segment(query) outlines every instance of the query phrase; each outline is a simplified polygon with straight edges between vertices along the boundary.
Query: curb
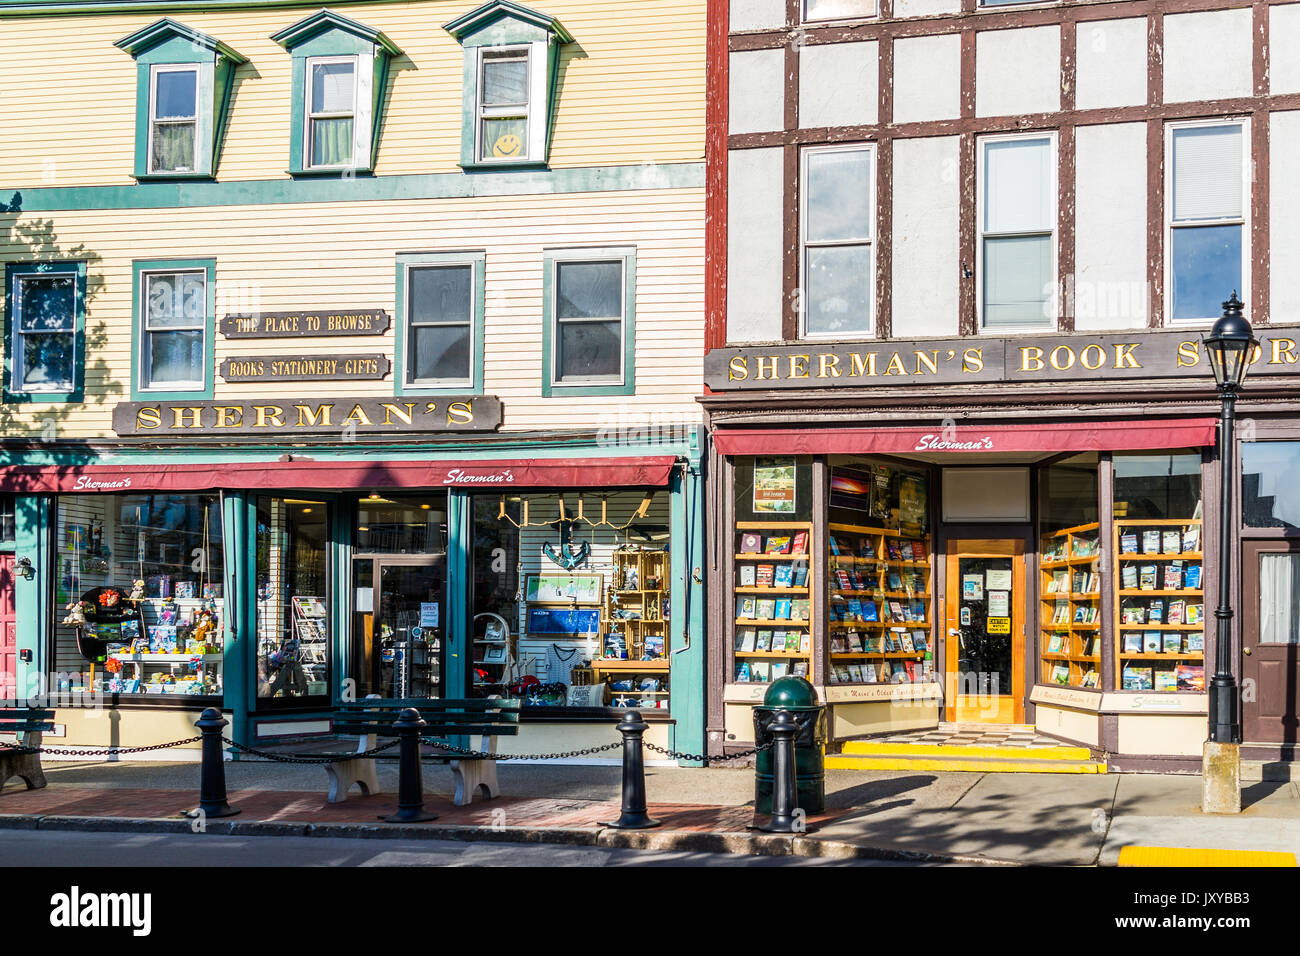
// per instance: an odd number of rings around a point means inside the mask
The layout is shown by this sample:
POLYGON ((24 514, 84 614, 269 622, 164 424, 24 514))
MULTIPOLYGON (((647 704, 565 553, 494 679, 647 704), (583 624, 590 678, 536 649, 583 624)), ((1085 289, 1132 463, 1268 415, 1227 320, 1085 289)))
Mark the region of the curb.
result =
MULTIPOLYGON (((836 860, 869 860, 920 863, 992 866, 1020 866, 1012 861, 978 856, 866 846, 805 836, 714 831, 589 829, 554 827, 505 827, 499 828, 433 824, 407 825, 356 823, 310 823, 243 821, 235 817, 209 820, 204 833, 234 836, 288 836, 369 839, 413 839, 469 842, 548 844, 657 851, 681 851, 749 856, 782 856, 836 860)), ((193 833, 191 821, 178 818, 154 818, 10 815, 0 814, 0 830, 154 833, 193 833)))

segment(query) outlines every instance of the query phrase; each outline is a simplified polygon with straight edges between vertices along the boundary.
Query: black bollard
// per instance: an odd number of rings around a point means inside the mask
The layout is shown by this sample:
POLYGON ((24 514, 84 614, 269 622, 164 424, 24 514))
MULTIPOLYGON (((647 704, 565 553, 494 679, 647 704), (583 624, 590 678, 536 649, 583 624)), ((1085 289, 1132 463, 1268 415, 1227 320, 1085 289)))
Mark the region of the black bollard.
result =
POLYGON ((206 708, 195 725, 201 732, 200 804, 198 809, 184 812, 184 816, 191 818, 200 817, 211 818, 232 816, 241 813, 239 809, 231 807, 227 801, 226 787, 224 774, 222 730, 228 723, 217 708, 206 708))
POLYGON ((398 720, 393 725, 400 740, 399 753, 398 813, 379 819, 398 823, 421 822, 437 819, 438 814, 424 810, 424 803, 420 751, 420 730, 427 725, 414 707, 401 710, 398 720))
POLYGON ((650 818, 647 811, 647 804, 642 745, 642 736, 649 726, 637 710, 629 710, 623 717, 617 727, 623 736, 622 791, 621 817, 616 821, 600 823, 604 826, 621 829, 645 829, 660 826, 660 821, 650 818))
POLYGON ((795 775, 794 739, 799 729, 795 715, 789 711, 781 710, 774 714, 769 730, 773 738, 773 778, 772 815, 766 824, 757 827, 760 831, 778 833, 795 833, 804 830, 795 816, 797 795, 795 775))

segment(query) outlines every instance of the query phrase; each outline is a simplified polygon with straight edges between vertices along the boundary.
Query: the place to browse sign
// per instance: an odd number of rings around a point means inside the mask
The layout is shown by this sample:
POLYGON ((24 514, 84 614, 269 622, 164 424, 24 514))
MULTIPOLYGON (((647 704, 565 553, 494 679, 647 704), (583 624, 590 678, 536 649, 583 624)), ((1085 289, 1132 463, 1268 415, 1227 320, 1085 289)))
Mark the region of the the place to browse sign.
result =
POLYGON ((233 383, 252 382, 353 380, 381 380, 388 375, 391 363, 386 356, 376 353, 332 357, 260 355, 234 356, 222 361, 219 368, 224 381, 233 383))
POLYGON ((219 329, 226 338, 269 338, 368 335, 384 334, 391 326, 391 316, 382 309, 324 309, 236 314, 229 314, 220 320, 219 329))
MULTIPOLYGON (((791 345, 732 347, 712 350, 705 356, 705 382, 713 390, 940 384, 1198 377, 1212 381, 1199 329, 1097 335, 1084 333, 1039 338, 1030 335, 1002 338, 971 337, 946 340, 893 341, 889 340, 830 343, 805 342, 791 345)), ((1300 328, 1257 327, 1254 332, 1261 343, 1253 358, 1252 374, 1300 374, 1300 328)))
POLYGON ((120 403, 113 408, 113 428, 119 436, 159 436, 186 437, 198 435, 261 436, 278 440, 302 434, 368 435, 390 433, 493 431, 502 424, 502 405, 496 396, 440 396, 432 400, 360 398, 314 399, 264 399, 253 401, 167 401, 120 403))

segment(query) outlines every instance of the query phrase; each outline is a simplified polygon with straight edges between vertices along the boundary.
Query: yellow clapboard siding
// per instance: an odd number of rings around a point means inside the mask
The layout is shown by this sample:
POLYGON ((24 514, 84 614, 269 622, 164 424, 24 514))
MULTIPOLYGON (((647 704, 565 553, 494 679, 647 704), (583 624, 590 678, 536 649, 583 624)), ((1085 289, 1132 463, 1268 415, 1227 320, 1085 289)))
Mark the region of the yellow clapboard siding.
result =
MULTIPOLYGON (((338 306, 395 308, 395 255, 413 251, 485 250, 485 391, 503 398, 506 430, 596 428, 658 415, 693 424, 702 418, 696 399, 702 383, 704 252, 703 189, 690 189, 242 207, 67 212, 0 218, 0 260, 10 263, 40 258, 83 258, 88 262, 87 331, 88 336, 87 401, 81 405, 40 403, 8 407, 0 422, 6 436, 38 434, 50 419, 63 437, 111 436, 111 408, 130 395, 133 260, 213 257, 216 261, 218 314, 251 308, 267 311, 338 306), (637 395, 627 397, 540 397, 544 249, 593 246, 635 247, 637 253, 636 352, 637 395)), ((378 352, 394 359, 393 335, 291 340, 215 339, 215 362, 232 356, 275 353, 312 356, 378 352)), ((348 395, 392 396, 392 380, 338 384, 216 384, 215 398, 299 397, 326 388, 348 395)))
MULTIPOLYGON (((613 5, 595 5, 583 0, 555 0, 544 5, 576 38, 561 55, 561 84, 550 161, 556 167, 694 160, 703 156, 704 106, 704 5, 690 0, 623 0, 613 5)), ((129 14, 0 18, 0 90, 0 184, 11 187, 131 184, 133 179, 136 83, 134 60, 113 43, 157 19, 156 14, 129 14)), ((457 172, 460 153, 462 94, 462 49, 440 26, 476 6, 472 0, 427 0, 403 4, 367 4, 345 7, 343 15, 385 32, 405 53, 393 62, 376 171, 378 175, 457 172)), ((251 61, 239 69, 218 174, 219 180, 284 179, 289 150, 291 58, 269 36, 313 11, 306 8, 235 11, 186 10, 175 18, 230 45, 251 61)))

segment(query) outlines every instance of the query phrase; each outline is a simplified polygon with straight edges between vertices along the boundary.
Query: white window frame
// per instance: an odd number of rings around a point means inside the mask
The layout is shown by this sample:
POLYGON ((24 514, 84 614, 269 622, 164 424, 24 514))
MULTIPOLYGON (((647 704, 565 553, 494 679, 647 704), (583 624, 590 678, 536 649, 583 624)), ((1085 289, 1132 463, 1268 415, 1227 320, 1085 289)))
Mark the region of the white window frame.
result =
POLYGON ((862 340, 876 337, 877 283, 877 237, 879 214, 877 198, 878 154, 877 144, 872 142, 809 147, 803 149, 800 156, 799 223, 799 287, 801 291, 798 312, 800 338, 811 340, 862 340), (871 175, 869 185, 869 231, 866 239, 808 241, 808 207, 809 157, 816 154, 847 151, 867 152, 870 158, 871 175), (807 328, 807 252, 809 248, 828 248, 858 246, 867 245, 870 249, 869 313, 870 323, 867 329, 850 333, 838 332, 808 333, 807 328))
POLYGON ((997 336, 1009 334, 1038 333, 1058 330, 1060 321, 1059 228, 1059 142, 1056 130, 1041 130, 1031 132, 982 136, 976 139, 977 170, 976 174, 975 271, 975 296, 977 333, 997 336), (1050 237, 1053 289, 1049 296, 1054 314, 1042 323, 986 328, 984 310, 984 239, 1041 236, 1045 231, 1050 237), (1050 178, 1049 195, 1051 199, 1050 230, 1038 230, 1030 232, 988 232, 984 231, 986 180, 986 145, 1000 142, 1046 139, 1050 142, 1051 160, 1049 164, 1050 178))
MULTIPOLYGON (((1164 324, 1168 326, 1191 327, 1210 325, 1219 318, 1219 314, 1203 318, 1177 319, 1173 317, 1174 266, 1173 259, 1173 233, 1176 228, 1219 225, 1240 225, 1242 229, 1241 254, 1241 287, 1238 291, 1240 300, 1246 303, 1251 302, 1251 198, 1251 130, 1249 117, 1224 117, 1220 118, 1168 122, 1165 127, 1164 162, 1165 175, 1164 212, 1164 266, 1163 271, 1165 295, 1164 324), (1238 217, 1188 220, 1174 224, 1174 185, 1175 175, 1173 150, 1174 132, 1178 130, 1235 126, 1241 128, 1241 177, 1242 215, 1238 217)), ((1225 290, 1223 294, 1225 300, 1231 290, 1225 290)))
POLYGON ((137 318, 140 330, 138 359, 140 372, 137 390, 141 392, 182 392, 207 390, 208 363, 205 359, 201 380, 153 383, 152 378, 150 338, 152 334, 199 331, 203 337, 203 346, 205 358, 211 343, 207 339, 208 270, 201 268, 185 268, 173 269, 163 268, 140 271, 139 276, 140 287, 139 292, 140 314, 137 318), (160 328, 156 333, 149 328, 149 278, 174 275, 197 275, 202 277, 204 310, 194 326, 171 325, 160 328))
POLYGON ((408 263, 404 265, 403 274, 405 297, 403 368, 401 372, 403 385, 415 389, 451 387, 475 388, 475 367, 479 334, 476 319, 481 305, 478 299, 479 261, 468 257, 462 260, 451 258, 434 262, 408 263), (416 322, 414 318, 413 273, 422 270, 467 268, 470 275, 470 291, 469 312, 465 322, 416 322), (423 379, 412 377, 411 371, 414 355, 414 331, 416 327, 444 327, 457 326, 468 323, 470 334, 466 377, 451 379, 423 379))
POLYGON ((358 167, 359 140, 362 122, 369 123, 369 115, 363 117, 360 99, 362 84, 362 58, 356 55, 330 55, 305 58, 303 97, 303 169, 341 169, 358 167), (312 112, 313 68, 317 65, 327 65, 335 63, 351 63, 353 67, 353 99, 351 112, 312 112), (313 164, 314 127, 313 121, 320 119, 337 119, 350 118, 353 123, 352 148, 347 162, 336 164, 313 164))
POLYGON ((12 331, 11 391, 16 394, 68 394, 76 391, 76 360, 77 316, 78 276, 75 271, 63 272, 46 272, 33 270, 13 273, 13 286, 11 290, 13 306, 12 331), (22 382, 23 372, 24 336, 30 334, 52 334, 48 332, 25 333, 22 329, 23 295, 22 290, 23 279, 46 279, 51 278, 69 278, 73 284, 73 310, 69 318, 69 329, 61 330, 54 334, 66 335, 69 340, 69 352, 73 354, 72 378, 67 383, 34 385, 27 385, 22 382))
POLYGON ((204 74, 201 63, 183 64, 155 64, 150 67, 149 84, 149 105, 147 155, 147 168, 150 175, 198 175, 203 165, 201 150, 203 139, 201 127, 204 110, 204 74), (185 121, 173 119, 160 121, 157 117, 158 90, 158 78, 162 73, 188 72, 194 74, 195 94, 195 110, 192 122, 193 132, 193 167, 188 170, 160 170, 155 168, 153 142, 158 125, 177 125, 185 121))
POLYGON ((475 99, 473 121, 474 162, 478 164, 499 165, 540 161, 545 154, 548 85, 547 74, 547 45, 544 41, 495 47, 476 47, 475 99), (520 155, 511 157, 494 157, 486 154, 482 134, 483 120, 497 118, 517 118, 521 111, 513 106, 491 107, 484 105, 485 87, 485 62, 492 59, 520 59, 525 60, 527 80, 527 101, 522 110, 525 122, 524 148, 520 155))
POLYGON ((550 382, 553 390, 567 387, 606 386, 623 386, 627 380, 626 364, 628 327, 628 260, 625 254, 614 254, 614 250, 603 248, 554 251, 550 253, 552 270, 550 316, 552 325, 550 355, 548 359, 551 364, 550 382), (561 377, 562 340, 560 333, 563 324, 584 324, 612 321, 615 317, 589 317, 566 319, 560 318, 558 306, 561 280, 561 266, 577 264, 601 264, 618 263, 620 270, 619 306, 619 372, 617 376, 577 376, 561 377))
POLYGON ((827 23, 856 20, 875 19, 879 17, 879 10, 880 0, 874 0, 872 13, 866 14, 852 14, 830 17, 809 17, 808 12, 809 0, 800 0, 799 6, 801 21, 807 23, 827 23))

